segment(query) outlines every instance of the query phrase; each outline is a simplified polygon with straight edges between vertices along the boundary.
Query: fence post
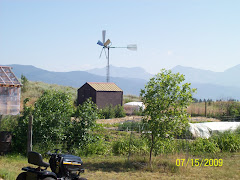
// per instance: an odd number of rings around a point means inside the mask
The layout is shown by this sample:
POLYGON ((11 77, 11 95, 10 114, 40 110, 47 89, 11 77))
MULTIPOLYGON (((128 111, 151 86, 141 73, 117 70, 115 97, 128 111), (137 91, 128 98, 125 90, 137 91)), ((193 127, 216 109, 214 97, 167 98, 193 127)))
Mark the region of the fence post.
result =
POLYGON ((205 117, 207 117, 207 101, 205 101, 205 117))
POLYGON ((27 144, 27 153, 30 151, 32 151, 32 127, 33 117, 31 114, 29 117, 28 129, 27 144))

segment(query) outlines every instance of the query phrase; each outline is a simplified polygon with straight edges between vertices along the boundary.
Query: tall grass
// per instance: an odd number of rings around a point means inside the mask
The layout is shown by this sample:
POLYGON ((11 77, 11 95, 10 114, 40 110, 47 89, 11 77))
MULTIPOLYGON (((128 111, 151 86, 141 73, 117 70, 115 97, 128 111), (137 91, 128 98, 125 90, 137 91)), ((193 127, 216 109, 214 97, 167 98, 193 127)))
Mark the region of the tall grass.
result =
POLYGON ((218 118, 222 116, 239 116, 240 114, 240 102, 226 101, 219 101, 215 102, 214 101, 210 102, 206 102, 206 110, 205 107, 205 102, 192 103, 188 108, 187 111, 192 116, 205 116, 205 111, 207 116, 208 117, 213 117, 218 118))

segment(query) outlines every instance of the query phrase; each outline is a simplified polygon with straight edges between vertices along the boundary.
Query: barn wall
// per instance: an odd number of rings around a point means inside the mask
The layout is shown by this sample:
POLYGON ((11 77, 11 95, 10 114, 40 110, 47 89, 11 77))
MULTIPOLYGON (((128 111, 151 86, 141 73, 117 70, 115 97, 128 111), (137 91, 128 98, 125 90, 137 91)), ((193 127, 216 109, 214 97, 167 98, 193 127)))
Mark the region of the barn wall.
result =
POLYGON ((123 96, 123 92, 119 92, 105 91, 98 91, 96 94, 96 103, 98 107, 99 109, 100 107, 100 109, 105 107, 111 104, 113 105, 113 107, 119 104, 122 105, 123 96))
POLYGON ((93 102, 96 103, 96 92, 90 85, 86 83, 87 84, 85 84, 80 88, 78 90, 77 105, 81 104, 89 98, 91 97, 93 102))

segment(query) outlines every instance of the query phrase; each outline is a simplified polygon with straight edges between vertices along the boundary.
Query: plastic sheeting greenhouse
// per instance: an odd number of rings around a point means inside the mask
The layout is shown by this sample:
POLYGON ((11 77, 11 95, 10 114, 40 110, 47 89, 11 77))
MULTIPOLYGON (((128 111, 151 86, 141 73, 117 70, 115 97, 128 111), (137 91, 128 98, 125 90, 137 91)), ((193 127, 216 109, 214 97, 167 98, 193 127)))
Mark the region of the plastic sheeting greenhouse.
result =
POLYGON ((5 115, 14 115, 19 114, 20 110, 20 104, 21 84, 11 70, 11 67, 4 66, 0 66, 0 114, 5 115))

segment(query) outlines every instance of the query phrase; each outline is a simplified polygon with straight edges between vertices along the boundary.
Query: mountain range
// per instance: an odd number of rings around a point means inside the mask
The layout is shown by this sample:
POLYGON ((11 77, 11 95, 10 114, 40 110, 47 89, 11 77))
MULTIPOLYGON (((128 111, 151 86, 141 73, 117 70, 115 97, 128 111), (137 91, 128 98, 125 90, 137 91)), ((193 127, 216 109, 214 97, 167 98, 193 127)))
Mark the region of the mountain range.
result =
MULTIPOLYGON (((190 82, 193 88, 197 88, 197 93, 193 96, 198 99, 229 99, 231 98, 240 100, 240 78, 237 77, 240 75, 240 65, 238 65, 221 72, 216 72, 188 67, 181 66, 177 66, 172 69, 174 73, 178 72, 185 75, 186 82, 190 82)), ((106 82, 106 68, 98 68, 86 71, 57 72, 48 71, 29 65, 19 65, 13 64, 11 65, 7 65, 13 67, 13 71, 18 78, 20 78, 22 74, 32 81, 40 81, 52 84, 56 84, 75 87, 80 87, 86 82, 106 82)), ((110 81, 115 83, 122 89, 125 94, 139 95, 140 91, 151 77, 155 76, 147 72, 142 68, 138 67, 131 68, 110 66, 110 81)))
MULTIPOLYGON (((66 86, 70 86, 74 87, 79 88, 87 82, 103 82, 107 81, 105 76, 96 75, 88 72, 82 71, 60 72, 54 72, 45 70, 35 67, 31 65, 24 65, 10 64, 12 65, 5 65, 13 68, 12 70, 17 77, 21 79, 21 74, 22 75, 26 76, 28 80, 33 81, 40 81, 51 84, 57 84, 66 86)), ((111 76, 110 81, 115 83, 123 90, 124 94, 126 94, 139 95, 141 87, 142 88, 144 88, 144 86, 147 81, 142 79, 127 77, 129 78, 119 77, 112 77, 111 76)))

